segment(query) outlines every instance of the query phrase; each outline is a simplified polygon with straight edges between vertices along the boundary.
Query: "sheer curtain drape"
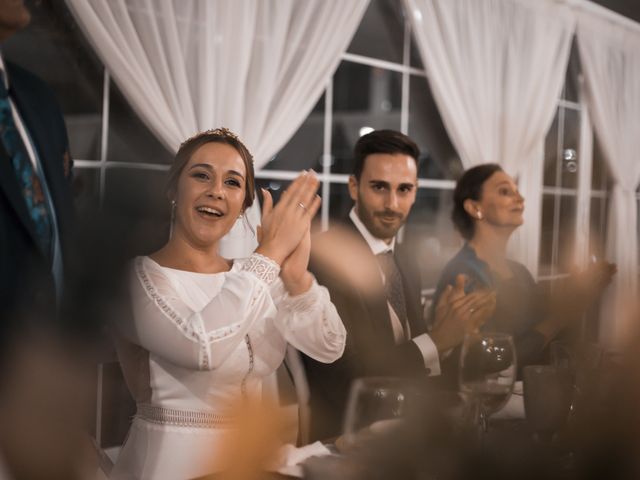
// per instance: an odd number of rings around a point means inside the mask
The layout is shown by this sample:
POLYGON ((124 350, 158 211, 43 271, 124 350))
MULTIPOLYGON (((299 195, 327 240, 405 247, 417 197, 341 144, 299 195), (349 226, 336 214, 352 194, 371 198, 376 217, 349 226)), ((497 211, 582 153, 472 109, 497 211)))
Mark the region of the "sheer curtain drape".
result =
POLYGON ((525 223, 511 243, 512 254, 536 275, 538 271, 544 138, 553 118, 564 80, 575 23, 573 14, 569 8, 551 0, 524 1, 520 0, 403 0, 411 19, 415 37, 427 72, 430 86, 448 132, 465 168, 488 162, 500 163, 508 173, 519 176, 519 186, 526 199, 525 223))
MULTIPOLYGON (((171 151, 176 151, 181 142, 196 132, 220 126, 227 126, 240 136, 254 155, 256 168, 263 167, 291 137, 313 108, 338 64, 360 22, 370 0, 66 0, 73 14, 124 95, 143 121, 171 151)), ((230 246, 239 251, 248 249, 240 244, 248 238, 239 221, 232 233, 238 237, 230 246)))
POLYGON ((577 30, 580 58, 585 79, 591 115, 597 136, 614 182, 610 201, 607 236, 607 257, 618 264, 618 272, 614 279, 615 289, 604 304, 601 336, 603 341, 610 346, 618 346, 630 332, 627 322, 630 318, 626 309, 637 296, 638 243, 636 190, 640 181, 640 26, 625 25, 595 14, 591 11, 578 11, 578 26, 577 30))

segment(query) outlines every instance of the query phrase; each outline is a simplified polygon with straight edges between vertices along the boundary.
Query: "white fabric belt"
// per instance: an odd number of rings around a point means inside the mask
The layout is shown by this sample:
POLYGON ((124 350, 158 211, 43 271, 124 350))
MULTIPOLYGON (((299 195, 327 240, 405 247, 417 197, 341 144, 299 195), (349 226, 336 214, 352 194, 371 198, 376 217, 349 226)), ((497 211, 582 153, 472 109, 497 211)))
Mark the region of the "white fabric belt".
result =
POLYGON ((137 404, 137 410, 136 417, 140 418, 149 422, 165 425, 205 428, 225 428, 229 426, 233 423, 233 417, 226 415, 220 415, 209 412, 184 410, 162 407, 149 404, 137 404))

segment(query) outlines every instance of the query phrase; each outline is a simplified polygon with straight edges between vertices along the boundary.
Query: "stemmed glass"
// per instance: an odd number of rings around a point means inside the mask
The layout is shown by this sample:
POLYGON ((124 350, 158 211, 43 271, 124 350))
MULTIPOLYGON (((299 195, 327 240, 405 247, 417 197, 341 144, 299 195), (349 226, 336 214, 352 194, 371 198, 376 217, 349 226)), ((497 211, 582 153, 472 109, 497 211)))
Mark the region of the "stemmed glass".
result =
POLYGON ((459 381, 460 391, 473 409, 474 419, 483 435, 488 432, 489 417, 505 405, 511 395, 516 375, 516 354, 512 336, 507 334, 478 332, 466 334, 462 347, 459 369, 459 381))
POLYGON ((410 407, 415 398, 415 390, 404 379, 389 377, 372 377, 370 378, 361 378, 354 380, 349 395, 343 428, 343 441, 345 447, 352 447, 357 443, 363 443, 377 433, 385 433, 398 427, 407 414, 410 407))

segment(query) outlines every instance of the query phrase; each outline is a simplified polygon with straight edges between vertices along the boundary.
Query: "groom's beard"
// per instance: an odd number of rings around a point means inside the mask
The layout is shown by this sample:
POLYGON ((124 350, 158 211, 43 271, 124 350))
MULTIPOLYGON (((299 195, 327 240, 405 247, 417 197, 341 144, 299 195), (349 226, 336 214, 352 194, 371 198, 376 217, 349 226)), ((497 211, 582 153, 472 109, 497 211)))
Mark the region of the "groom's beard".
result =
POLYGON ((399 230, 406 221, 406 216, 400 212, 389 209, 385 209, 377 211, 367 210, 360 198, 356 210, 359 218, 373 236, 383 240, 388 240, 394 238, 399 230))

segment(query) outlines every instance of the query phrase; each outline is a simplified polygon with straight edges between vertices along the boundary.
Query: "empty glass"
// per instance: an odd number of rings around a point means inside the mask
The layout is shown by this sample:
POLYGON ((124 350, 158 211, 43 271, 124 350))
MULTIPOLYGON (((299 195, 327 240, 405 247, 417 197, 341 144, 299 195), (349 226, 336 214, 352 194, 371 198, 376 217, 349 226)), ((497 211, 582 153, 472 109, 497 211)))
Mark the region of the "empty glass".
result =
POLYGON ((347 447, 363 441, 377 433, 386 433, 398 427, 407 414, 412 402, 416 397, 416 390, 404 379, 389 377, 358 378, 352 384, 348 400, 343 429, 343 441, 347 447))
POLYGON ((459 381, 460 391, 473 409, 475 421, 483 433, 488 432, 488 422, 490 415, 497 411, 505 405, 511 395, 516 375, 516 357, 514 344, 511 335, 500 333, 480 333, 467 334, 463 343, 459 369, 459 381))

